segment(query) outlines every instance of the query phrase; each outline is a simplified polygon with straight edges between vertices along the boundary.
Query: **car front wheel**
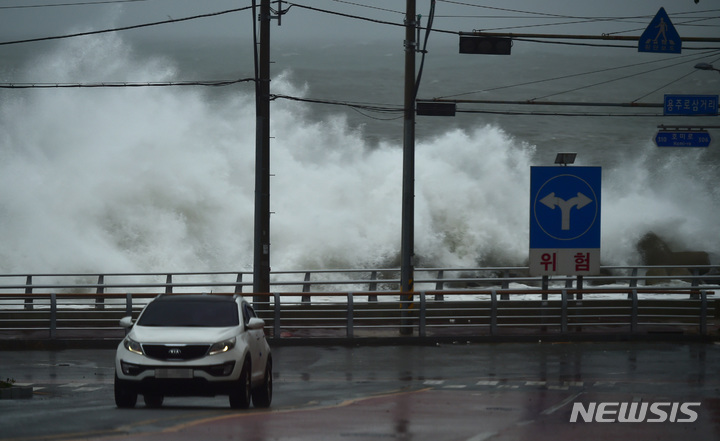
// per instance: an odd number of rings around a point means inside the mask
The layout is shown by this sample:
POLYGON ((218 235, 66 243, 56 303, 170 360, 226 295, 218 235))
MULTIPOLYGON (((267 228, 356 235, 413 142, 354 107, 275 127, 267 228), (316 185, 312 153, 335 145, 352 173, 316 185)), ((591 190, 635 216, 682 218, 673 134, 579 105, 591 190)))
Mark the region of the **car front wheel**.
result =
POLYGON ((252 390, 252 399, 253 403, 256 408, 266 408, 270 406, 272 399, 273 386, 272 379, 272 359, 268 358, 266 365, 265 372, 262 385, 252 390))
POLYGON ((134 391, 127 387, 122 380, 120 380, 115 374, 114 389, 115 403, 118 408, 131 408, 135 407, 137 400, 138 394, 134 391))
POLYGON ((229 395, 229 400, 231 408, 236 409, 245 409, 249 407, 251 400, 251 367, 250 363, 247 359, 243 365, 240 377, 237 382, 233 386, 229 395))

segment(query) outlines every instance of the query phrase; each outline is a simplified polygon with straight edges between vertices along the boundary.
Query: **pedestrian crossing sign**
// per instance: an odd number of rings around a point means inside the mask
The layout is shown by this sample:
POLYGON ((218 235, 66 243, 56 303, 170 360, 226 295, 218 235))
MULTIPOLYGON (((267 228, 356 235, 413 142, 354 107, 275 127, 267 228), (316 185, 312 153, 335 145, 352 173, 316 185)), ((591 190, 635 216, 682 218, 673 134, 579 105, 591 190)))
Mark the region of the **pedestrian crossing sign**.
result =
POLYGON ((661 7, 656 15, 639 39, 638 44, 638 52, 644 52, 667 53, 681 53, 682 43, 681 39, 664 8, 661 7))

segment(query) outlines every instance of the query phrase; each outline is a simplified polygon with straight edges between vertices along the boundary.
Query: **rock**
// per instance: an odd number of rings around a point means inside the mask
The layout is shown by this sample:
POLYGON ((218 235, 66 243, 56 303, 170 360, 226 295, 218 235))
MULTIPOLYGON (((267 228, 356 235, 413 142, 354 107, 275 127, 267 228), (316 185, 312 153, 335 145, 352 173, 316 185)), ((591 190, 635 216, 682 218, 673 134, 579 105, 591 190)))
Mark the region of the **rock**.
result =
POLYGON ((650 232, 641 238, 637 245, 637 248, 642 260, 645 265, 669 265, 668 261, 671 260, 672 251, 665 241, 664 241, 653 232, 650 232))
MULTIPOLYGON (((692 268, 698 266, 710 265, 710 258, 708 252, 698 251, 688 251, 674 252, 665 241, 653 232, 649 232, 637 243, 637 248, 642 258, 644 265, 649 265, 661 267, 680 266, 685 266, 682 268, 651 268, 645 274, 650 278, 646 280, 646 285, 654 285, 666 283, 668 280, 653 280, 652 277, 665 276, 678 276, 681 280, 683 276, 692 276, 693 272, 692 268)), ((684 279, 689 282, 692 279, 684 279)), ((701 270, 699 274, 704 274, 701 270)))
POLYGON ((651 231, 641 238, 637 245, 638 252, 639 252, 644 265, 663 266, 679 265, 690 266, 710 265, 710 258, 708 253, 703 251, 688 251, 674 252, 664 240, 651 231))

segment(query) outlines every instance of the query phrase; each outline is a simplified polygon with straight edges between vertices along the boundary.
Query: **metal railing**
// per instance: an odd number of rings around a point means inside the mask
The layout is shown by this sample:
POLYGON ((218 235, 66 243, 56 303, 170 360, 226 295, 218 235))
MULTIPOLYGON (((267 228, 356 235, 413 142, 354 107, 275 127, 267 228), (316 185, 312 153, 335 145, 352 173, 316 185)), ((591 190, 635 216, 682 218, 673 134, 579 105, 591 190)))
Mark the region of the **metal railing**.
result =
MULTIPOLYGON (((719 266, 697 267, 603 267, 604 276, 568 277, 529 277, 526 268, 436 268, 416 270, 416 291, 412 302, 400 300, 398 270, 390 269, 274 272, 272 280, 273 293, 252 293, 254 306, 266 323, 267 334, 272 339, 391 337, 403 336, 465 338, 534 335, 543 336, 609 333, 620 334, 678 333, 705 336, 718 334, 719 266)), ((117 322, 124 315, 137 316, 146 302, 160 293, 239 293, 252 284, 250 272, 211 272, 203 273, 103 274, 0 274, 0 339, 19 338, 97 338, 120 339, 124 333, 117 322)))

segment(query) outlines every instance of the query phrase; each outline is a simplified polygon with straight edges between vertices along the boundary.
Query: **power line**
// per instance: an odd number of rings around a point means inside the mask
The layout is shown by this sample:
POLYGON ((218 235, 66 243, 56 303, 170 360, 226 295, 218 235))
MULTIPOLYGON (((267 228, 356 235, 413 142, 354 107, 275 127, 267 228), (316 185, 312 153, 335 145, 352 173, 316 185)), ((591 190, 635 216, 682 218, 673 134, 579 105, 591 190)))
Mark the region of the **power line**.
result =
MULTIPOLYGON (((590 75, 623 69, 653 64, 667 62, 663 59, 647 61, 622 66, 618 66, 571 74, 555 77, 518 83, 471 91, 437 97, 434 99, 443 99, 493 91, 542 83, 561 80, 583 76, 590 75)), ((700 54, 701 58, 717 53, 716 51, 700 54)), ((683 55, 679 58, 697 57, 697 53, 692 55, 683 55)), ((685 63, 689 60, 683 60, 683 61, 666 67, 671 67, 680 64, 685 63)), ((651 71, 646 71, 646 73, 651 71)))
POLYGON ((296 3, 289 3, 288 2, 289 6, 294 6, 300 8, 322 13, 344 17, 381 24, 383 24, 400 27, 405 27, 404 23, 399 23, 388 21, 359 16, 320 8, 314 7, 309 6, 296 3))
POLYGON ((76 6, 96 5, 107 4, 127 3, 136 2, 144 2, 148 0, 99 0, 97 1, 74 2, 72 3, 48 4, 34 5, 24 5, 4 6, 0 6, 0 9, 18 9, 41 8, 57 7, 76 6))
POLYGON ((402 11, 400 11, 383 8, 375 6, 361 4, 356 2, 353 2, 345 0, 330 0, 337 3, 339 3, 346 4, 354 6, 363 7, 368 9, 379 10, 379 11, 395 13, 403 15, 406 14, 402 11))
POLYGON ((187 86, 223 87, 245 82, 252 82, 257 81, 253 78, 243 78, 245 79, 229 80, 181 81, 155 82, 109 82, 87 83, 0 83, 0 88, 7 89, 50 89, 67 88, 120 88, 143 87, 164 87, 187 86))
POLYGON ((20 40, 4 42, 0 42, 0 46, 7 45, 54 40, 93 35, 114 32, 136 29, 166 24, 175 23, 203 18, 214 17, 226 14, 244 11, 251 9, 251 6, 246 7, 210 13, 176 19, 172 19, 156 22, 128 26, 117 28, 83 32, 63 35, 20 40))

